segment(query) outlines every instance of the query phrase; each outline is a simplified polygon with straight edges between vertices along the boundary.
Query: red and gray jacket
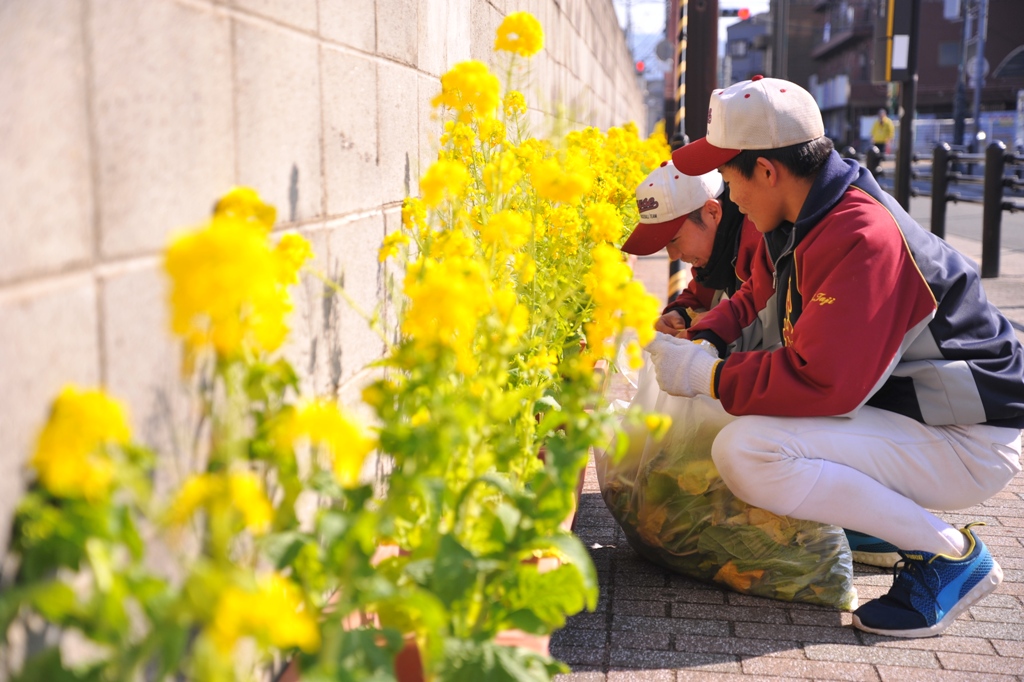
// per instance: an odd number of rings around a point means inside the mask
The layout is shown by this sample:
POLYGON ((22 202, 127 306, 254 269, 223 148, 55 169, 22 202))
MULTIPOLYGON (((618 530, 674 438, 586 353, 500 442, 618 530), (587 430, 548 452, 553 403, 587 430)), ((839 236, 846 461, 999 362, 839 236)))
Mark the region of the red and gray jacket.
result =
POLYGON ((1024 428, 1024 351, 1009 322, 987 299, 975 264, 916 223, 891 196, 882 191, 866 169, 833 153, 816 179, 795 224, 785 223, 767 234, 745 285, 691 328, 689 337, 714 342, 725 361, 718 365, 714 381, 717 394, 728 413, 791 416, 851 416, 864 404, 896 412, 931 425, 982 423, 1013 428, 1024 428))

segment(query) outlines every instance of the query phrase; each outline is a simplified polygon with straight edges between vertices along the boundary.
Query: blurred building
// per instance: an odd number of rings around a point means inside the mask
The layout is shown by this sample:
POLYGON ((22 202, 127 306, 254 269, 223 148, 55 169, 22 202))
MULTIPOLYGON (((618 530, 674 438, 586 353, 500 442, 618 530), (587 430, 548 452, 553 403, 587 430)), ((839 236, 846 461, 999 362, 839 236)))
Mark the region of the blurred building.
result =
POLYGON ((753 75, 765 74, 769 56, 770 30, 770 13, 762 13, 751 17, 726 28, 727 36, 722 64, 722 77, 720 82, 723 87, 736 82, 750 79, 753 75))
MULTIPOLYGON (((772 32, 769 62, 773 76, 786 78, 806 87, 813 93, 822 111, 827 133, 839 144, 865 148, 867 128, 879 108, 887 108, 897 118, 898 87, 872 80, 876 17, 889 0, 771 0, 770 21, 772 32)), ((920 0, 916 145, 930 147, 938 140, 953 141, 954 102, 957 96, 957 82, 961 82, 961 111, 973 117, 974 79, 967 76, 975 44, 969 41, 965 56, 963 16, 948 20, 944 15, 950 7, 960 6, 976 12, 981 0, 920 0)), ((1020 0, 986 0, 988 13, 984 56, 986 73, 977 95, 980 110, 979 127, 1012 145, 1014 138, 1018 92, 1024 89, 1024 3, 1020 0)))

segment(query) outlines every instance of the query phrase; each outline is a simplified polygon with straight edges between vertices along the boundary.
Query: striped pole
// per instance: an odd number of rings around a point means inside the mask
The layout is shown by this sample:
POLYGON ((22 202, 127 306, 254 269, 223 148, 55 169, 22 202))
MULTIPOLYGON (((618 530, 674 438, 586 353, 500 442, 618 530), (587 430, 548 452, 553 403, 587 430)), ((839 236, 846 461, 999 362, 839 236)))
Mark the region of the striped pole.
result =
MULTIPOLYGON (((676 42, 674 72, 675 90, 674 94, 675 114, 670 140, 670 144, 673 151, 688 142, 685 133, 685 102, 687 23, 687 0, 676 0, 678 6, 676 14, 676 42)), ((681 260, 670 260, 667 293, 667 303, 673 301, 686 286, 688 273, 681 260)))

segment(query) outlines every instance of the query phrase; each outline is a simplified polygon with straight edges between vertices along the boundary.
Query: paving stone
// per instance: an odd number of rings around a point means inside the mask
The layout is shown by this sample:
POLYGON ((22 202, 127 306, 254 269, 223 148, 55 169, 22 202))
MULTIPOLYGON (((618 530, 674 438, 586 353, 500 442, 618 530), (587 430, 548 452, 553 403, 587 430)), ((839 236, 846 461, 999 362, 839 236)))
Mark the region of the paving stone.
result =
POLYGON ((1024 667, 1020 658, 1004 658, 996 656, 984 656, 954 653, 950 652, 939 652, 937 656, 943 668, 950 670, 999 674, 1017 675, 1024 674, 1024 667))
POLYGON ((677 679, 675 671, 671 670, 658 669, 650 670, 630 670, 610 669, 607 675, 607 682, 672 682, 677 679))
POLYGON ((670 616, 675 617, 749 622, 770 623, 789 623, 788 613, 784 609, 748 607, 740 607, 700 604, 672 603, 670 616))
POLYGON ((763 624, 753 623, 734 623, 736 637, 748 637, 760 639, 771 638, 776 638, 806 642, 852 644, 857 642, 856 635, 853 628, 805 626, 776 624, 767 629, 763 624))
POLYGON ((569 628, 562 628, 551 635, 550 646, 552 651, 566 647, 582 647, 603 648, 608 644, 608 633, 603 630, 593 630, 569 628))
MULTIPOLYGON (((738 680, 742 680, 751 679, 747 676, 742 674, 720 673, 715 673, 704 671, 692 671, 682 670, 677 672, 677 682, 734 682, 738 680)), ((781 677, 757 675, 758 682, 788 682, 792 680, 792 677, 781 677)))
POLYGON ((599 667, 603 666, 606 653, 604 648, 581 647, 575 646, 552 648, 550 651, 552 656, 566 663, 572 667, 579 665, 599 667))
POLYGON ((681 668, 681 667, 719 672, 741 672, 740 664, 736 657, 729 655, 685 652, 681 651, 670 651, 618 648, 613 647, 610 652, 610 664, 616 666, 631 666, 647 668, 681 668))
POLYGON ((726 653, 739 655, 745 657, 766 655, 771 656, 788 656, 804 658, 801 646, 799 642, 770 639, 764 639, 756 640, 733 637, 710 637, 695 635, 681 635, 677 634, 674 638, 674 648, 683 651, 714 653, 726 653))
POLYGON ((729 623, 722 621, 708 621, 674 618, 662 618, 613 615, 612 630, 656 631, 689 634, 698 634, 723 637, 729 635, 729 623))
POLYGON ((857 645, 817 644, 805 645, 803 649, 805 656, 812 660, 912 666, 925 669, 938 668, 939 662, 934 653, 923 650, 912 650, 890 649, 857 645))
POLYGON ((673 615, 675 614, 669 614, 669 604, 661 601, 650 601, 621 599, 615 598, 613 609, 616 614, 623 615, 648 616, 654 616, 659 617, 673 615))
POLYGON ((885 648, 919 649, 927 651, 950 651, 962 653, 989 655, 994 654, 993 642, 982 638, 958 636, 947 636, 928 638, 909 639, 888 637, 859 631, 857 634, 863 644, 874 647, 885 648))
POLYGON ((654 632, 614 631, 611 634, 611 646, 622 648, 642 648, 664 650, 671 649, 672 636, 668 633, 654 632))
POLYGON ((788 678, 801 678, 840 680, 852 680, 870 682, 876 682, 878 677, 873 666, 868 664, 801 660, 788 658, 778 658, 761 657, 742 661, 742 670, 744 674, 757 676, 768 675, 780 676, 788 678))
POLYGON ((922 671, 914 668, 900 667, 878 666, 877 671, 882 682, 921 682, 922 679, 926 679, 930 682, 963 682, 967 680, 971 682, 1017 682, 1019 678, 1011 675, 983 674, 973 673, 968 676, 962 671, 954 671, 942 670, 928 671, 926 676, 922 676, 922 671))

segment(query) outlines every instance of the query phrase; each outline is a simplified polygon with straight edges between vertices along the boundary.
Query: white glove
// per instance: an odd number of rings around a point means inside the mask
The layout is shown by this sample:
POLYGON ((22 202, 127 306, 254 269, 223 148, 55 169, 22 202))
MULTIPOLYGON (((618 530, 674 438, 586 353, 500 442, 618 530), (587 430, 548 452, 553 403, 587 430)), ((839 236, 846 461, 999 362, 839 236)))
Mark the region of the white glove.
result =
POLYGON ((658 383, 663 391, 676 396, 693 397, 699 394, 715 396, 712 383, 716 366, 720 361, 712 344, 700 344, 658 332, 653 340, 645 348, 652 356, 658 383))

